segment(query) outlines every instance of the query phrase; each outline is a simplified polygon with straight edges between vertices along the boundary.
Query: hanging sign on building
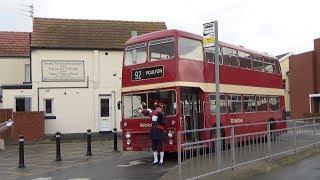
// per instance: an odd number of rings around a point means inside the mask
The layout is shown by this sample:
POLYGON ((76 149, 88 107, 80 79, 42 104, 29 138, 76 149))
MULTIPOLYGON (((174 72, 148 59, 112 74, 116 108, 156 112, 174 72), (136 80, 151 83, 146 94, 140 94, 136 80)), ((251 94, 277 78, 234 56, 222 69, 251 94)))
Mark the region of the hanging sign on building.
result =
POLYGON ((84 61, 63 60, 43 60, 42 63, 42 81, 45 82, 81 82, 85 81, 84 62, 84 61))

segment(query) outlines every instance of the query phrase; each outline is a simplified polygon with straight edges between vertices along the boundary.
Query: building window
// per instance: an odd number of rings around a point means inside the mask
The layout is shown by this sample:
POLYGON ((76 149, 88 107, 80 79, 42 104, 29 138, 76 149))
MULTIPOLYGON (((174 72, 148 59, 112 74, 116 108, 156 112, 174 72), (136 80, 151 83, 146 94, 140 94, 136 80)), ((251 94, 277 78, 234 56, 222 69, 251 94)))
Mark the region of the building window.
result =
POLYGON ((15 99, 15 106, 16 108, 15 107, 16 112, 26 112, 31 111, 31 97, 18 97, 16 98, 15 99))
POLYGON ((31 71, 30 72, 31 68, 30 70, 30 64, 26 64, 25 67, 25 82, 30 82, 31 80, 30 76, 31 77, 30 75, 31 71))
POLYGON ((3 103, 3 97, 2 88, 0 88, 0 103, 3 103))
POLYGON ((54 114, 53 109, 53 99, 45 99, 44 102, 44 107, 45 115, 53 115, 54 114))
POLYGON ((110 115, 110 107, 109 98, 101 98, 100 101, 101 104, 100 109, 100 117, 109 117, 110 115))

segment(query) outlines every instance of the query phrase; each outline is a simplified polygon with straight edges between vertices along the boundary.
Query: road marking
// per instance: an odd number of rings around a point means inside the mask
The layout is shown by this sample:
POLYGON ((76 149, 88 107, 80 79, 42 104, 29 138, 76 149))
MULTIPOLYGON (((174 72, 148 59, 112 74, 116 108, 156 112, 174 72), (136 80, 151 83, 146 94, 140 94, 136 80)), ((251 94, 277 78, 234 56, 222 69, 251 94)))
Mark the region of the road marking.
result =
POLYGON ((118 165, 116 166, 123 167, 128 167, 138 165, 143 163, 145 162, 139 160, 137 161, 132 161, 128 163, 130 164, 124 165, 118 165))
POLYGON ((54 178, 51 177, 41 177, 32 179, 33 180, 50 180, 54 178))

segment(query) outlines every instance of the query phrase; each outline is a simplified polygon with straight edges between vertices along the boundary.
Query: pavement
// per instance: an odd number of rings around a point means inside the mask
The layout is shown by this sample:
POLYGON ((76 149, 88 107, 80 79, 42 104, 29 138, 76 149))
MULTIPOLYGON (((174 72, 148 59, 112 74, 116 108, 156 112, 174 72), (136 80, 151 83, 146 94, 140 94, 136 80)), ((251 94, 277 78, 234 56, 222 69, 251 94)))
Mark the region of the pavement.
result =
POLYGON ((267 173, 262 174, 254 176, 251 178, 252 180, 256 179, 263 180, 270 180, 268 179, 277 180, 319 180, 320 178, 320 155, 319 153, 316 155, 310 156, 305 159, 289 165, 280 167, 273 170, 267 173))
MULTIPOLYGON (((237 147, 235 149, 235 164, 243 164, 236 168, 235 175, 232 170, 226 170, 222 172, 223 179, 246 179, 246 173, 252 171, 256 171, 256 168, 263 167, 271 168, 272 167, 267 165, 271 162, 266 158, 269 155, 268 146, 264 139, 260 143, 249 143, 243 146, 237 147), (260 159, 260 161, 256 161, 254 160, 260 159), (233 176, 236 175, 236 178, 233 176)), ((313 136, 313 130, 311 126, 302 128, 301 128, 294 132, 291 130, 278 136, 275 140, 271 142, 271 154, 278 154, 270 159, 272 161, 276 161, 287 156, 293 155, 295 151, 288 151, 296 147, 303 147, 312 143, 315 141, 320 142, 320 126, 317 126, 315 133, 316 136, 313 136), (293 142, 296 138, 296 143, 293 142), (279 154, 283 152, 287 153, 279 154), (294 134, 296 135, 294 139, 294 134)), ((181 165, 181 175, 182 179, 192 178, 201 176, 217 170, 216 165, 216 156, 212 153, 203 151, 203 147, 199 146, 195 151, 183 151, 183 155, 182 159, 184 160, 181 165), (192 157, 194 158, 187 158, 192 157)), ((223 168, 230 168, 233 164, 231 150, 224 150, 222 153, 223 168)), ((179 179, 179 170, 177 166, 164 175, 161 179, 179 179)), ((217 174, 211 174, 200 179, 213 179, 217 178, 217 174)), ((249 141, 253 139, 258 139, 257 136, 252 136, 242 140, 249 141)), ((308 125, 308 122, 299 124, 299 126, 308 125)), ((319 146, 315 149, 320 149, 319 146)), ((296 152, 300 152, 298 149, 296 152)), ((312 148, 313 146, 308 147, 312 148)))
POLYGON ((24 180, 35 179, 39 180, 62 179, 94 179, 98 180, 111 179, 157 179, 169 171, 172 167, 176 166, 176 157, 170 156, 166 158, 164 166, 153 166, 151 165, 153 157, 151 152, 128 152, 122 151, 121 140, 119 143, 119 152, 113 152, 113 141, 94 141, 92 144, 92 152, 93 156, 89 157, 86 156, 86 142, 61 143, 62 162, 55 162, 55 144, 45 144, 25 145, 25 162, 26 168, 21 169, 17 168, 18 164, 18 145, 7 146, 5 151, 0 152, 0 180, 5 180, 18 179, 24 180))

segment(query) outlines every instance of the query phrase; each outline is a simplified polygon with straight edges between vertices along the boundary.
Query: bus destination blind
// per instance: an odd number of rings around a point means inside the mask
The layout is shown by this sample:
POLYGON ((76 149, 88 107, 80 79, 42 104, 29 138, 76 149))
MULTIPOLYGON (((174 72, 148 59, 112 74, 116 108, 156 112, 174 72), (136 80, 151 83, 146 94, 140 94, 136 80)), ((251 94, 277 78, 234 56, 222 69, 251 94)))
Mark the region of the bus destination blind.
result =
POLYGON ((163 66, 154 66, 156 67, 151 67, 140 69, 132 70, 132 77, 131 75, 132 81, 134 81, 147 79, 160 78, 158 77, 163 77, 163 66))

